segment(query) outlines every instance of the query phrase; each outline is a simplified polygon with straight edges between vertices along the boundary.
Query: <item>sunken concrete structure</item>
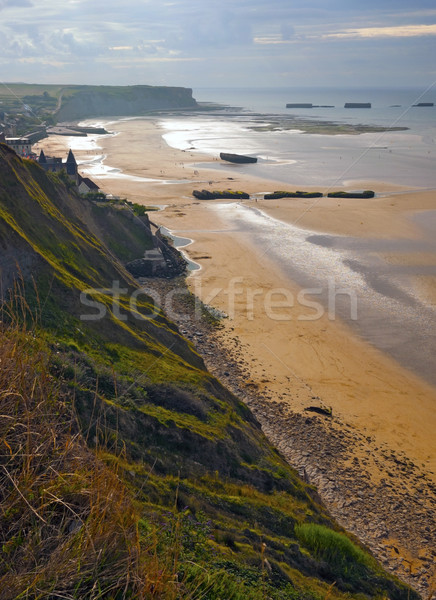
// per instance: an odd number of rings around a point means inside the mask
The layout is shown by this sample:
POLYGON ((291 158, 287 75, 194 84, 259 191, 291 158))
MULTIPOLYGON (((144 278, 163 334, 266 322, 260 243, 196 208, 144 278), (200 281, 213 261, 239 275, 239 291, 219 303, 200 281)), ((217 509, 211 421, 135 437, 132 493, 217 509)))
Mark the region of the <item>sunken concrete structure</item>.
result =
POLYGON ((255 157, 230 153, 226 153, 222 152, 220 154, 220 158, 223 160, 234 163, 241 164, 252 163, 256 163, 258 159, 255 157))
POLYGON ((348 102, 344 104, 344 108, 355 109, 361 108, 370 109, 372 106, 373 105, 369 102, 358 103, 354 102, 348 102))

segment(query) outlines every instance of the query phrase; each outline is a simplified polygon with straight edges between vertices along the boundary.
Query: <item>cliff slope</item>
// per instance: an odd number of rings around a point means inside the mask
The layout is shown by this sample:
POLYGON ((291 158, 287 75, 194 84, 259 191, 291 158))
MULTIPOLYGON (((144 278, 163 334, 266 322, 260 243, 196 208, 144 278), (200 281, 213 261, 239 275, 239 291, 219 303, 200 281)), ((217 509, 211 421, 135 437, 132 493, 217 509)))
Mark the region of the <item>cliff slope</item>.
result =
MULTIPOLYGON (((0 144, 0 233, 3 316, 0 325, 0 398, 2 402, 0 496, 2 515, 0 522, 0 586, 2 600, 17 598, 117 598, 300 599, 384 597, 401 600, 418 598, 414 592, 384 572, 371 555, 334 522, 317 500, 314 489, 305 484, 267 441, 249 410, 205 370, 202 360, 193 347, 129 275, 117 258, 117 243, 108 249, 102 231, 123 236, 118 245, 137 252, 139 237, 129 238, 129 228, 107 224, 117 214, 95 213, 95 208, 66 187, 58 176, 45 174, 37 164, 19 159, 12 151, 0 144), (20 280, 10 300, 6 301, 14 278, 20 280)), ((144 234, 144 249, 150 242, 144 234)))

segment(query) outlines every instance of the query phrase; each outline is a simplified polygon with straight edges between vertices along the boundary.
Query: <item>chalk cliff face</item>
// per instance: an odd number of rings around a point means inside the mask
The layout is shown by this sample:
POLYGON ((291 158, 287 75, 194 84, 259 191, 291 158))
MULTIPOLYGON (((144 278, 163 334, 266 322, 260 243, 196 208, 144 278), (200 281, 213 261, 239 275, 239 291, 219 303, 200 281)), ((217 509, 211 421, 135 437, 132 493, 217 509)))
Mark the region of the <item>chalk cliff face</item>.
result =
POLYGON ((78 86, 72 93, 68 92, 68 96, 64 95, 60 108, 56 115, 58 121, 66 121, 96 116, 120 116, 141 115, 151 110, 168 109, 194 108, 198 105, 192 95, 192 89, 179 87, 129 86, 125 87, 105 86, 78 86))

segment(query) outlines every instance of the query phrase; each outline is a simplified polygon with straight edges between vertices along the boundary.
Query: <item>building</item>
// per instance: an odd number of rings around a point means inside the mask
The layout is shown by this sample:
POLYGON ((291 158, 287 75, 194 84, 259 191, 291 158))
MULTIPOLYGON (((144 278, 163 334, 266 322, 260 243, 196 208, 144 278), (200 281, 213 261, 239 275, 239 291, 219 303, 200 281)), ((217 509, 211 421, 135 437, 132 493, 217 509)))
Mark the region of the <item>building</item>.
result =
POLYGON ((70 178, 74 181, 80 194, 86 194, 91 192, 98 193, 100 190, 98 186, 89 178, 81 176, 78 171, 78 165, 71 149, 65 162, 62 161, 62 158, 56 157, 47 157, 42 149, 37 160, 38 164, 46 171, 55 172, 65 171, 70 178))
POLYGON ((78 167, 73 153, 70 149, 66 162, 62 162, 62 158, 56 157, 47 157, 42 149, 37 160, 38 164, 46 171, 54 172, 58 172, 62 170, 65 170, 72 180, 78 185, 79 174, 78 173, 78 167))
POLYGON ((79 175, 78 189, 80 194, 95 193, 99 193, 100 189, 93 181, 88 178, 85 178, 79 175))
POLYGON ((18 156, 23 157, 28 157, 33 153, 31 148, 32 144, 28 138, 10 137, 6 137, 5 140, 7 145, 15 151, 18 156))
POLYGON ((37 161, 40 166, 46 171, 57 172, 61 171, 64 167, 62 160, 62 158, 52 157, 47 157, 42 149, 37 161))
POLYGON ((70 178, 74 180, 78 186, 79 181, 78 166, 76 160, 73 153, 71 149, 70 148, 69 152, 65 165, 65 169, 70 178))

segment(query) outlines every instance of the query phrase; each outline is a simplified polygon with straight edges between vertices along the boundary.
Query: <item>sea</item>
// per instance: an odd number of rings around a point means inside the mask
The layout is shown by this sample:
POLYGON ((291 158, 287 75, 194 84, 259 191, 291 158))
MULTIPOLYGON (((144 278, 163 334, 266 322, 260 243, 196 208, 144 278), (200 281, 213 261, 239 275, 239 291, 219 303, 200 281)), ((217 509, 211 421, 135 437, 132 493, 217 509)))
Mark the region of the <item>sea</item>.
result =
MULTIPOLYGON (((198 102, 219 104, 219 109, 208 112, 163 114, 152 116, 162 129, 162 135, 169 146, 203 156, 203 161, 197 164, 200 182, 202 167, 249 174, 282 183, 285 189, 319 188, 325 191, 343 188, 362 190, 362 185, 378 181, 403 187, 403 191, 436 190, 436 106, 416 107, 420 103, 436 103, 436 86, 419 89, 338 89, 312 88, 194 89, 193 94, 198 102), (382 128, 403 128, 399 130, 336 135, 326 134, 323 127, 326 123, 366 125, 382 128), (218 158, 222 151, 246 154, 259 158, 257 164, 241 165, 223 164, 218 158), (288 109, 286 103, 312 103, 314 108, 288 109), (371 108, 344 108, 347 102, 371 103, 371 108), (309 123, 311 133, 303 132, 309 123), (204 163, 204 154, 211 158, 204 163)), ((436 387, 436 308, 434 292, 436 285, 436 258, 429 262, 428 255, 436 256, 436 210, 409 215, 420 235, 413 239, 384 239, 341 236, 306 230, 298 225, 279 221, 252 205, 228 202, 210 204, 211 214, 216 210, 230 231, 245 237, 280 266, 283 272, 305 289, 310 289, 332 314, 332 319, 339 318, 346 323, 361 337, 436 387), (401 255, 414 255, 413 264, 402 264, 401 255), (416 282, 424 283, 434 291, 424 295, 416 282), (332 296, 335 303, 333 312, 330 305, 332 296), (397 262, 386 257, 400 257, 397 262)), ((84 170, 91 176, 133 178, 118 169, 114 157, 99 157, 84 170)), ((173 236, 195 240, 195 231, 174 229, 173 236)), ((97 144, 99 140, 72 138, 72 144, 97 144)), ((111 121, 108 128, 116 132, 116 121, 111 121)), ((272 187, 258 192, 274 191, 272 187)))
MULTIPOLYGON (((227 107, 224 111, 204 115, 163 118, 159 123, 168 132, 163 136, 169 145, 184 150, 189 149, 218 158, 220 152, 232 152, 256 156, 259 162, 254 166, 238 166, 238 170, 258 176, 300 186, 349 186, 361 180, 385 181, 396 185, 424 188, 436 187, 436 86, 430 89, 328 89, 322 88, 214 89, 200 88, 192 90, 197 102, 217 103, 227 107), (325 121, 339 124, 364 125, 387 128, 408 128, 403 131, 364 133, 357 135, 326 135, 322 133, 303 133, 298 123, 309 122, 312 126, 325 121), (343 106, 350 102, 371 102, 371 109, 348 109, 343 106), (312 103, 315 108, 287 109, 286 103, 312 103), (414 107, 423 102, 434 102, 434 107, 414 107)), ((224 168, 220 163, 211 166, 218 169, 224 168)))

